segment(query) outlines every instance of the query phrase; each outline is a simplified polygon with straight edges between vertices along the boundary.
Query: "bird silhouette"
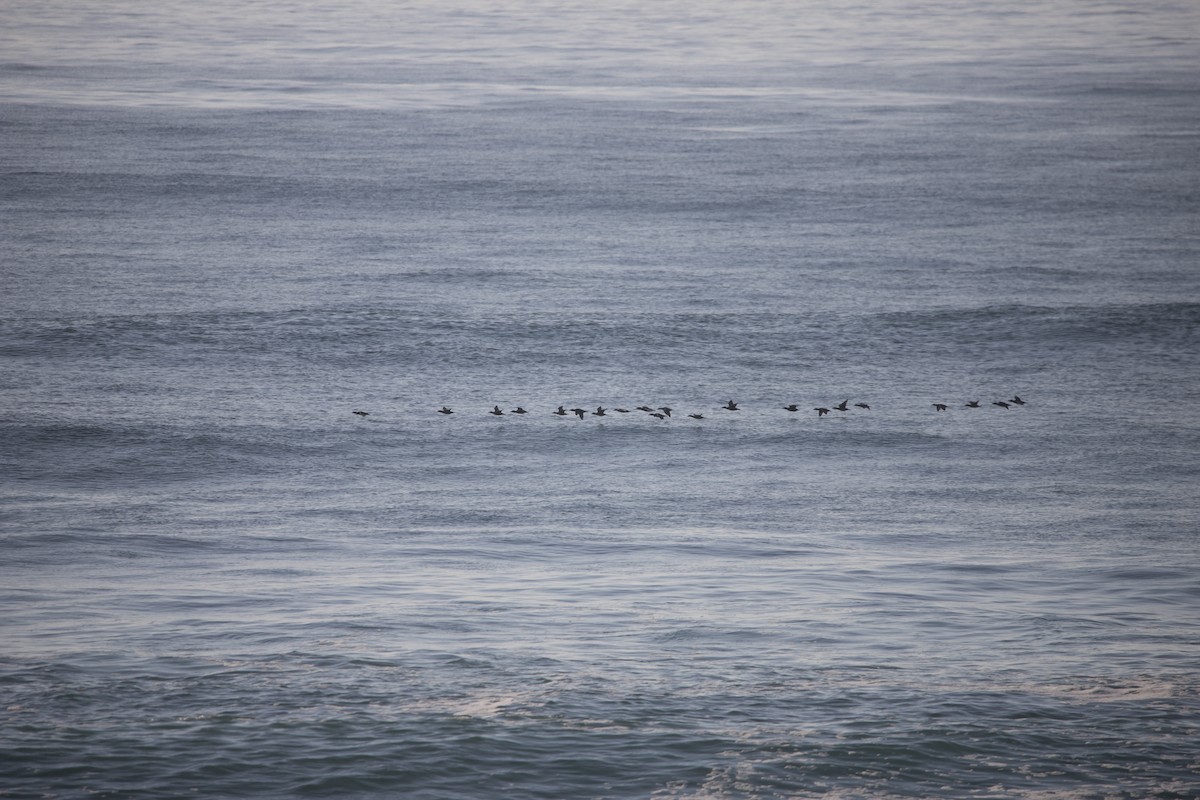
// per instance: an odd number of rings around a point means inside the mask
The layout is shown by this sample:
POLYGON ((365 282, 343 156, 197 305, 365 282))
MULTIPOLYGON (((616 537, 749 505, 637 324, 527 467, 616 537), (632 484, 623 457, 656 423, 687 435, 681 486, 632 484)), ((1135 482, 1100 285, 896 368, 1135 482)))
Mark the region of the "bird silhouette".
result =
POLYGON ((369 416, 369 412, 358 410, 354 410, 352 413, 359 416, 364 417, 369 416))
MULTIPOLYGON (((589 415, 604 417, 613 412, 624 414, 630 413, 630 409, 621 407, 607 409, 601 405, 591 412, 581 408, 566 409, 564 405, 560 405, 551 413, 557 416, 566 416, 570 413, 582 420, 589 415)), ((673 410, 670 406, 663 406, 656 409, 649 406, 641 405, 634 408, 643 411, 660 420, 671 418, 673 410)), ((849 411, 850 401, 846 399, 831 407, 817 407, 813 409, 821 417, 828 415, 833 411, 849 411)), ((1028 404, 1020 396, 1015 394, 1010 400, 991 401, 992 405, 1007 409, 1028 404)), ((739 403, 731 399, 719 408, 729 411, 740 411, 739 403)), ((937 402, 930 405, 939 413, 949 410, 949 404, 937 402)), ((972 408, 981 408, 981 400, 974 399, 965 402, 963 407, 972 408)), ((494 416, 505 416, 505 411, 497 404, 488 413, 494 416)), ((517 406, 506 413, 523 415, 530 413, 522 406, 517 406)), ((781 407, 788 412, 799 412, 799 404, 792 403, 781 407)), ((436 412, 443 415, 449 415, 455 413, 451 407, 444 405, 436 412)), ((870 411, 871 405, 864 402, 855 402, 852 407, 870 411)), ((698 420, 707 419, 703 413, 688 413, 687 418, 698 420)), ((355 409, 350 413, 362 417, 371 416, 369 411, 355 409)))

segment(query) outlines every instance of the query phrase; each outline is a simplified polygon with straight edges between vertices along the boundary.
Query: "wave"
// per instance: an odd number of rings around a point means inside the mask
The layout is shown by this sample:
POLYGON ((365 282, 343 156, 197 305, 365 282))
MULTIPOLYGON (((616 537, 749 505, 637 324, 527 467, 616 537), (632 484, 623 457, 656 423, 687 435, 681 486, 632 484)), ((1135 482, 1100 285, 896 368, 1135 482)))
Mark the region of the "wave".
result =
MULTIPOLYGON (((20 551, 27 550, 42 554, 49 550, 77 552, 84 550, 101 549, 125 558, 210 550, 219 551, 227 550, 230 545, 219 538, 190 536, 176 533, 122 533, 118 535, 108 528, 96 531, 69 530, 53 531, 18 532, 4 537, 4 547, 18 553, 17 558, 21 558, 20 551)), ((47 560, 61 559, 61 555, 46 555, 47 560)))
POLYGON ((238 474, 285 467, 291 459, 325 449, 326 445, 308 440, 298 432, 283 434, 276 430, 245 426, 228 427, 218 431, 201 431, 165 425, 105 424, 6 424, 0 424, 0 443, 5 453, 5 465, 11 480, 60 483, 80 488, 148 483, 158 484, 208 477, 215 473, 238 474))
POLYGON ((970 308, 951 308, 885 313, 865 318, 861 324, 877 331, 890 330, 897 333, 963 337, 967 340, 992 340, 1035 339, 1046 341, 1093 341, 1105 339, 1192 337, 1200 326, 1200 303, 1178 302, 1174 303, 1120 303, 1091 305, 1047 306, 1010 305, 970 308))
MULTIPOLYGON (((473 347, 538 345, 584 357, 598 350, 711 346, 745 347, 755 352, 792 354, 797 346, 886 343, 902 336, 925 340, 965 342, 1031 340, 1096 341, 1134 337, 1190 340, 1200 326, 1200 303, 1180 302, 1047 306, 1014 305, 960 306, 879 313, 747 311, 659 311, 530 313, 499 310, 491 314, 465 314, 417 305, 300 308, 276 311, 190 312, 49 319, 45 318, 7 319, 0 324, 0 355, 51 357, 153 350, 165 354, 181 345, 229 353, 303 350, 311 356, 322 357, 312 346, 368 343, 393 353, 415 345, 438 345, 461 340, 473 347)), ((503 280, 503 271, 447 270, 438 277, 428 271, 402 277, 470 282, 503 280)), ((328 353, 339 358, 361 347, 354 346, 328 353)))

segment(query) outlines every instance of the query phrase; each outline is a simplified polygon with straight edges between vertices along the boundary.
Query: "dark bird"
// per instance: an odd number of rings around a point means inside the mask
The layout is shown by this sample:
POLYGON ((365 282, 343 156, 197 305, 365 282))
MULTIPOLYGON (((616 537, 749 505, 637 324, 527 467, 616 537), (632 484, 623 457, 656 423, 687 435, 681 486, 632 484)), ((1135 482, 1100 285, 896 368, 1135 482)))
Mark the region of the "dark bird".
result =
POLYGON ((587 413, 585 409, 578 408, 574 408, 570 410, 580 419, 584 419, 586 413, 587 413))
POLYGON ((629 413, 631 412, 627 409, 621 408, 614 408, 613 410, 619 413, 629 413))
POLYGON ((527 412, 524 408, 519 406, 510 413, 516 414, 526 414, 527 412))
POLYGON ((854 404, 856 408, 860 408, 866 410, 870 410, 870 405, 862 402, 854 404))
POLYGON ((947 405, 940 403, 934 403, 933 406, 939 412, 947 410, 947 405))
POLYGON ((795 404, 791 404, 783 407, 782 409, 790 412, 794 412, 798 411, 798 406, 795 404))
POLYGON ((500 409, 498 405, 494 406, 493 410, 489 413, 493 415, 503 415, 504 412, 500 409))
POLYGON ((367 412, 359 410, 355 410, 351 412, 356 415, 364 417, 369 415, 369 412, 367 412))
POLYGON ((848 410, 848 400, 843 400, 841 403, 833 407, 834 410, 843 411, 843 412, 848 410))
POLYGON ((966 403, 964 407, 975 408, 979 408, 980 406, 978 400, 973 400, 966 403))
POLYGON ((1019 396, 1015 395, 1010 402, 1017 405, 1023 405, 1026 403, 1019 396))
POLYGON ((568 413, 562 405, 560 405, 555 412, 551 412, 556 415, 564 416, 568 413))
POLYGON ((721 408, 731 411, 735 411, 739 410, 736 402, 729 400, 726 405, 721 408))
POLYGON ((689 418, 698 419, 696 420, 704 419, 704 416, 701 414, 695 413, 697 414, 689 414, 688 416, 689 418))
POLYGON ((665 416, 670 417, 672 410, 670 407, 661 407, 657 410, 662 411, 665 416))
POLYGON ((1005 409, 1009 409, 1011 405, 1007 402, 1001 401, 995 401, 991 404, 1001 407, 1005 409))
POLYGON ((606 416, 606 410, 602 407, 597 407, 596 411, 593 412, 594 415, 599 416, 606 416))
POLYGON ((438 413, 443 414, 450 414, 454 413, 448 406, 444 406, 438 410, 438 413))
POLYGON ((655 412, 653 412, 649 415, 661 420, 666 418, 666 414, 655 412))
POLYGON ((648 412, 648 413, 653 411, 655 410, 650 407, 646 406, 640 406, 636 407, 636 409, 641 411, 648 412))
POLYGON ((831 409, 823 407, 818 407, 813 410, 818 411, 818 416, 821 417, 829 413, 831 409))

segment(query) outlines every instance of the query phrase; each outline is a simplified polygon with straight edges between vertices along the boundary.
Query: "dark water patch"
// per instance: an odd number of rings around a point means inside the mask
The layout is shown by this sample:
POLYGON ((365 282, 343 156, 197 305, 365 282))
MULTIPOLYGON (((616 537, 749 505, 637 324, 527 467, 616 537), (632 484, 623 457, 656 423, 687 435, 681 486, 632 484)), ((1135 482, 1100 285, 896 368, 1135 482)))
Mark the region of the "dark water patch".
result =
POLYGON ((60 553, 67 552, 94 551, 102 548, 122 557, 155 556, 227 549, 229 544, 207 537, 178 534, 114 533, 106 528, 98 528, 93 531, 57 531, 14 533, 4 536, 5 546, 15 549, 43 550, 51 549, 60 553))
MULTIPOLYGON (((664 790, 728 794, 749 789, 761 793, 862 792, 889 797, 927 797, 949 781, 959 788, 981 793, 1000 784, 1010 791, 1034 791, 1050 777, 1062 788, 1105 786, 1111 791, 1186 779, 1187 758, 1147 743, 1129 750, 1127 738, 1088 728, 1072 735, 1067 726, 1079 720, 1041 716, 1036 732, 1016 723, 994 727, 968 722, 934 722, 906 726, 881 719, 861 721, 836 739, 819 727, 802 737, 773 732, 705 732, 663 717, 655 726, 575 725, 568 719, 492 719, 463 715, 417 714, 410 720, 386 721, 366 707, 359 711, 329 708, 315 720, 256 720, 229 711, 189 720, 110 730, 104 743, 99 730, 77 729, 68 734, 38 729, 37 744, 19 745, 20 763, 42 765, 8 773, 21 784, 40 779, 65 789, 87 779, 132 788, 112 755, 152 735, 158 742, 155 758, 145 758, 132 771, 137 778, 182 787, 199 783, 226 796, 399 792, 418 797, 491 796, 500 779, 506 794, 516 791, 530 797, 628 796, 664 790), (92 766, 87 776, 71 769, 67 745, 82 749, 92 766)), ((980 710, 967 705, 954 712, 965 717, 980 710)))
POLYGON ((1134 582, 1168 580, 1182 580, 1194 578, 1188 571, 1168 567, 1142 568, 1131 567, 1109 570, 1104 573, 1105 578, 1121 582, 1129 581, 1134 582))
POLYGON ((921 341, 947 340, 968 345, 1038 341, 1064 346, 1108 341, 1123 342, 1157 342, 1164 346, 1181 346, 1194 339, 1200 326, 1200 304, 1179 302, 1175 303, 1048 307, 1026 306, 1006 306, 889 313, 865 320, 876 334, 913 337, 921 341))
POLYGON ((183 428, 172 425, 110 422, 102 425, 58 423, 0 425, 0 439, 5 445, 13 479, 34 484, 56 484, 74 489, 111 485, 144 486, 166 482, 184 482, 207 476, 241 474, 287 467, 322 452, 329 454, 342 448, 336 442, 328 444, 294 432, 248 427, 239 429, 228 427, 206 431, 183 428))
POLYGON ((0 65, 0 71, 8 71, 20 73, 23 72, 50 72, 55 71, 55 67, 49 67, 45 65, 22 62, 2 62, 0 65))

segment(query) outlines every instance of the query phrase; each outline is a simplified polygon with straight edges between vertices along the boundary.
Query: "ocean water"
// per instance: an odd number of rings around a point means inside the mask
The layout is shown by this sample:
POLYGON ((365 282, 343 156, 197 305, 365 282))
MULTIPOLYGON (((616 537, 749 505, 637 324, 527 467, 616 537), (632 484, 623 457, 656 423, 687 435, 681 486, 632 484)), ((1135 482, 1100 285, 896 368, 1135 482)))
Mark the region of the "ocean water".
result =
POLYGON ((566 2, 16 2, 0 14, 0 797, 723 798, 1200 798, 1200 331, 1200 6, 1186 2, 566 2))

